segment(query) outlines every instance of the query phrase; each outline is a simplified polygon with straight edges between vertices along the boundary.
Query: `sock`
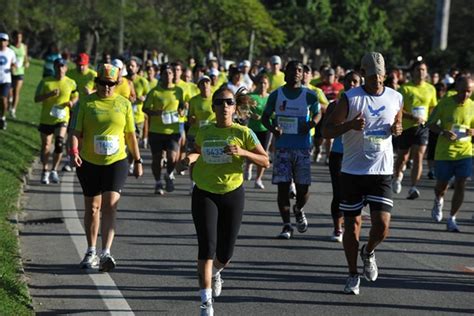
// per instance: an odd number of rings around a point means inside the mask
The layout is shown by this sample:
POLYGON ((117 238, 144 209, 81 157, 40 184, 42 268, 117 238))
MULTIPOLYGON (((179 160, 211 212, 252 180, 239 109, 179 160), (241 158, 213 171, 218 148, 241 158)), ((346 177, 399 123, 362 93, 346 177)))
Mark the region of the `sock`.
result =
POLYGON ((214 276, 221 273, 222 272, 224 268, 217 269, 213 264, 212 271, 212 275, 214 276))
POLYGON ((372 256, 370 255, 374 254, 374 250, 373 250, 369 253, 367 250, 367 246, 365 246, 364 251, 367 255, 372 256))
POLYGON ((103 249, 101 253, 101 257, 108 255, 110 255, 110 248, 106 248, 104 249, 103 249))
POLYGON ((96 247, 88 247, 86 253, 90 253, 90 252, 94 254, 96 254, 96 247))
POLYGON ((450 218, 453 222, 454 221, 456 220, 456 216, 454 215, 455 216, 450 216, 450 218))
POLYGON ((200 292, 201 301, 202 303, 206 303, 208 300, 212 299, 212 289, 208 288, 210 289, 201 289, 200 292))

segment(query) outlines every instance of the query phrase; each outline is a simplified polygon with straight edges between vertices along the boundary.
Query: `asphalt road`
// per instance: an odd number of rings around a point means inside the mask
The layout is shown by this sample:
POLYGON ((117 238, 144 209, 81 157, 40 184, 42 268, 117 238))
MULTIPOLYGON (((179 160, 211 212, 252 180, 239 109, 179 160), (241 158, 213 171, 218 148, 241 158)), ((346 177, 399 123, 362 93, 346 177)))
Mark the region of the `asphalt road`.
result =
MULTIPOLYGON (((406 200, 407 187, 396 197, 390 236, 376 251, 379 273, 378 281, 372 283, 362 280, 360 296, 343 295, 342 291, 347 277, 346 263, 341 244, 329 240, 332 230, 330 211, 331 189, 327 166, 313 165, 313 181, 310 200, 305 209, 310 225, 308 231, 288 241, 274 238, 282 229, 276 203, 276 187, 270 184, 271 172, 267 171, 264 181, 267 190, 253 190, 253 182, 246 182, 246 204, 243 222, 232 264, 223 272, 224 286, 222 295, 215 302, 215 315, 347 315, 351 314, 386 315, 409 315, 474 314, 474 186, 469 183, 465 202, 458 217, 462 233, 447 233, 445 221, 435 224, 430 217, 434 181, 424 178, 421 184, 421 197, 414 201, 406 200)), ((117 234, 112 250, 118 267, 109 274, 79 270, 78 265, 84 252, 85 238, 81 225, 83 214, 82 192, 74 174, 65 174, 61 185, 39 185, 40 171, 36 165, 29 181, 24 198, 24 212, 19 224, 22 258, 35 310, 39 315, 56 314, 75 314, 198 315, 199 301, 196 271, 197 243, 190 211, 189 180, 187 176, 177 176, 175 192, 162 196, 153 195, 153 182, 148 158, 145 164, 145 175, 142 179, 129 178, 119 206, 117 234)), ((371 224, 365 220, 362 234, 365 241, 371 224)))

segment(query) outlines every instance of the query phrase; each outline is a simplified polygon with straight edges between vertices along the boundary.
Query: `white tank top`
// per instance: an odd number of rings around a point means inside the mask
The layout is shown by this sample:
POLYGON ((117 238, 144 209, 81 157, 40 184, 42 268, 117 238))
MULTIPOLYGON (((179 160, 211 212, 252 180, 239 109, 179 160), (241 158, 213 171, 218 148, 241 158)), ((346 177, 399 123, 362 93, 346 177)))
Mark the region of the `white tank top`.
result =
POLYGON ((342 139, 344 148, 344 152, 341 171, 345 173, 357 175, 389 175, 393 174, 393 153, 391 129, 397 114, 403 106, 403 98, 401 94, 391 88, 385 87, 383 93, 379 95, 372 95, 367 93, 362 86, 348 90, 346 93, 349 112, 346 121, 350 121, 360 113, 365 120, 365 127, 363 131, 350 130, 344 134, 342 139))

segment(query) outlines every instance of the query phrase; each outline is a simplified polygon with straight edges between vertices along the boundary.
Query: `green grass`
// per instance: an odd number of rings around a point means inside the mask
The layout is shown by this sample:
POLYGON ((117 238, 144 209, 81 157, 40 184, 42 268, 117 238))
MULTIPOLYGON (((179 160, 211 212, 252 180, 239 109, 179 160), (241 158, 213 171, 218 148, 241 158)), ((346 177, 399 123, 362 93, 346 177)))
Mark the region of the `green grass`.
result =
POLYGON ((17 203, 21 193, 22 179, 34 159, 39 154, 40 142, 39 134, 36 129, 39 119, 40 105, 33 102, 35 90, 41 78, 42 70, 42 62, 33 60, 26 74, 19 104, 16 121, 7 117, 8 125, 7 131, 0 131, 0 315, 29 315, 34 314, 30 307, 31 300, 28 293, 26 284, 20 279, 19 268, 18 242, 9 219, 13 213, 19 211, 17 203))

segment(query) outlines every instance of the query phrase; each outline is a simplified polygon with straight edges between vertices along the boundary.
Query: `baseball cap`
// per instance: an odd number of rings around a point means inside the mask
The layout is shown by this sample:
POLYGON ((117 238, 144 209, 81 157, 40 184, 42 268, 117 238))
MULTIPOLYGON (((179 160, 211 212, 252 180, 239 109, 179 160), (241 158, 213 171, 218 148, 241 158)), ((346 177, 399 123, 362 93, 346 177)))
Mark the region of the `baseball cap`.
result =
POLYGON ((0 33, 0 40, 2 40, 9 41, 9 37, 8 34, 4 33, 0 33))
POLYGON ((219 71, 217 69, 213 68, 212 67, 209 71, 209 76, 212 77, 210 76, 215 76, 215 77, 219 76, 219 71))
POLYGON ((68 62, 64 59, 62 58, 58 58, 54 60, 54 64, 55 66, 60 65, 66 65, 67 63, 68 62))
POLYGON ((365 72, 366 77, 367 76, 376 75, 385 75, 385 64, 384 59, 381 53, 375 52, 369 52, 364 55, 361 61, 361 70, 362 68, 365 72))
POLYGON ((119 68, 111 64, 100 64, 97 71, 97 77, 99 80, 112 81, 116 82, 118 80, 119 74, 119 68))
POLYGON ((125 67, 124 66, 123 62, 119 59, 114 59, 113 61, 112 59, 111 65, 112 65, 120 69, 121 71, 121 76, 127 76, 128 73, 125 67))
POLYGON ((243 60, 240 64, 239 66, 242 67, 251 67, 251 64, 249 60, 243 60))
POLYGON ((275 55, 271 57, 271 64, 281 64, 281 58, 279 56, 275 55))
POLYGON ((210 82, 211 80, 209 76, 205 75, 204 75, 200 77, 197 82, 197 84, 198 86, 201 82, 206 80, 210 82))
POLYGON ((80 53, 77 57, 76 62, 77 64, 82 65, 88 65, 89 63, 89 55, 85 53, 80 53))

